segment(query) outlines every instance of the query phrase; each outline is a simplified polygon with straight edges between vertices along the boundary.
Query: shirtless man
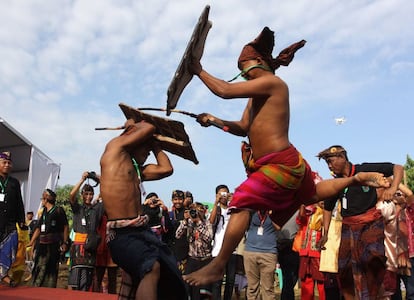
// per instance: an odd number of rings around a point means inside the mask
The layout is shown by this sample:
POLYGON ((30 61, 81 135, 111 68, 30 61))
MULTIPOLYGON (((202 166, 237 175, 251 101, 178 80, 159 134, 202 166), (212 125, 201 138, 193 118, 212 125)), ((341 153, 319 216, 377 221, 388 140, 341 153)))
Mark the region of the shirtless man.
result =
POLYGON ((108 243, 114 262, 130 275, 133 281, 138 283, 135 299, 185 299, 186 295, 184 284, 179 273, 173 256, 166 245, 160 241, 150 230, 147 225, 149 216, 142 215, 141 198, 141 187, 142 181, 155 180, 170 176, 174 171, 167 155, 163 152, 154 138, 155 127, 147 122, 135 122, 131 118, 125 122, 125 131, 119 136, 114 138, 107 144, 101 159, 101 194, 108 219, 107 228, 109 232, 108 243), (157 164, 144 164, 151 152, 155 157, 157 164))
POLYGON ((240 121, 225 121, 206 113, 200 114, 197 120, 203 126, 211 126, 211 121, 219 125, 228 127, 228 132, 238 136, 247 136, 250 142, 242 147, 243 158, 249 178, 236 189, 229 207, 232 211, 225 235, 223 245, 218 255, 210 264, 196 272, 182 277, 186 282, 193 285, 203 285, 222 278, 225 265, 231 254, 241 239, 249 223, 250 210, 273 210, 272 221, 282 227, 302 204, 308 205, 334 195, 349 185, 359 184, 377 186, 385 186, 389 184, 380 173, 360 173, 356 176, 322 181, 316 187, 313 181, 311 168, 289 141, 288 135, 289 127, 289 93, 287 84, 280 78, 274 75, 274 71, 281 65, 287 66, 293 58, 295 51, 302 47, 305 41, 294 44, 281 52, 277 58, 272 58, 274 42, 274 33, 267 26, 255 40, 244 47, 237 62, 241 72, 238 76, 244 77, 248 81, 231 83, 218 79, 203 70, 199 60, 192 58, 189 68, 214 94, 224 99, 249 98, 248 102, 240 121))

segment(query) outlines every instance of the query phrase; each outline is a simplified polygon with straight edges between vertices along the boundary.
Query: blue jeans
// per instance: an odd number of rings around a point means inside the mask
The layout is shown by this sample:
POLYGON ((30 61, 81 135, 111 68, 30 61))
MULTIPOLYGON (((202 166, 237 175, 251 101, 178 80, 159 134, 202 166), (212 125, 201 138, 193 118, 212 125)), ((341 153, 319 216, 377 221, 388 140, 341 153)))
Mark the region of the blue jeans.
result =
POLYGON ((237 255, 233 254, 232 254, 228 262, 227 263, 225 273, 226 278, 225 283, 224 296, 222 299, 221 294, 222 280, 217 281, 212 284, 212 299, 217 300, 231 300, 234 287, 236 270, 237 264, 237 255))

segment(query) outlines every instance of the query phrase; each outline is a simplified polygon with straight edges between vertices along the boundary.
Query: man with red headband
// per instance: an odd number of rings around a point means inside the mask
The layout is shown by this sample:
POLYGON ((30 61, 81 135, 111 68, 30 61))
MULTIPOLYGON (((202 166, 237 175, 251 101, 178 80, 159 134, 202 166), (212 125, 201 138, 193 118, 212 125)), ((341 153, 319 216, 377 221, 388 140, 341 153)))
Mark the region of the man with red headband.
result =
POLYGON ((236 190, 230 203, 231 217, 227 227, 223 245, 217 257, 206 267, 183 277, 189 284, 198 285, 221 279, 226 262, 241 239, 248 225, 250 216, 249 210, 273 210, 272 221, 282 227, 302 204, 308 205, 319 201, 335 194, 350 184, 388 185, 380 173, 360 173, 355 177, 328 180, 320 182, 316 187, 313 181, 311 168, 289 140, 289 93, 287 84, 280 78, 274 75, 274 71, 281 65, 287 66, 292 60, 296 51, 305 45, 304 40, 294 44, 282 51, 276 58, 272 57, 274 42, 274 33, 266 26, 255 40, 244 47, 238 60, 238 66, 241 72, 238 76, 244 77, 248 81, 231 83, 216 78, 203 70, 199 60, 193 56, 189 69, 215 94, 223 99, 250 98, 240 121, 225 121, 206 113, 200 114, 196 120, 203 126, 210 126, 211 122, 228 127, 228 132, 238 136, 247 136, 250 141, 242 146, 242 154, 248 177, 236 190))
POLYGON ((11 152, 0 152, 0 278, 2 283, 12 287, 16 287, 16 283, 8 276, 8 272, 16 256, 18 245, 18 235, 16 225, 17 222, 20 226, 24 226, 25 217, 24 208, 19 181, 15 178, 9 175, 12 168, 11 152))

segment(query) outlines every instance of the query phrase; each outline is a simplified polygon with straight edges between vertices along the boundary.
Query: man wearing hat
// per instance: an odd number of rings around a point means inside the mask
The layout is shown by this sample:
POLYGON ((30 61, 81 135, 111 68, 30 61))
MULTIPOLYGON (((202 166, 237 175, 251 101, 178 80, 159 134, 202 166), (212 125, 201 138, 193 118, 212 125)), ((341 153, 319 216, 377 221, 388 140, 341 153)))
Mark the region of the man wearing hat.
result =
POLYGON ((187 209, 189 209, 189 207, 194 201, 194 199, 192 193, 190 191, 186 191, 185 194, 184 203, 183 201, 183 206, 187 209))
POLYGON ((242 156, 248 177, 236 190, 230 203, 231 216, 226 231, 223 245, 217 257, 205 268, 184 277, 188 283, 196 285, 218 280, 223 276, 225 264, 243 236, 250 220, 250 210, 272 210, 271 220, 279 226, 284 225, 302 204, 306 205, 320 201, 351 184, 359 184, 363 181, 372 180, 377 185, 385 184, 382 174, 366 174, 341 180, 321 181, 316 188, 313 181, 311 168, 301 154, 289 141, 289 90, 287 84, 279 77, 274 74, 275 70, 282 65, 287 66, 292 60, 296 51, 305 45, 304 39, 281 51, 276 58, 272 57, 274 42, 274 33, 266 26, 257 38, 244 47, 238 60, 238 66, 241 71, 234 79, 240 76, 248 81, 230 83, 214 77, 204 70, 198 58, 192 57, 188 68, 215 94, 224 99, 249 98, 240 121, 226 121, 206 113, 200 114, 196 120, 203 126, 210 126, 212 122, 227 129, 230 134, 248 137, 249 141, 242 146, 242 156))
POLYGON ((2 283, 12 287, 16 287, 16 283, 9 277, 8 272, 15 258, 18 245, 18 235, 16 225, 17 222, 20 227, 24 225, 25 217, 24 212, 24 208, 19 180, 9 175, 12 168, 11 152, 0 152, 0 278, 2 283))
POLYGON ((32 273, 33 277, 32 282, 32 286, 41 287, 56 288, 57 284, 59 269, 59 261, 62 254, 66 253, 69 249, 69 229, 67 217, 63 208, 56 205, 57 196, 55 192, 48 188, 42 192, 42 201, 43 209, 37 226, 28 245, 32 246, 36 244, 36 249, 35 262, 32 273))
POLYGON ((169 216, 171 221, 173 230, 169 234, 168 243, 170 248, 174 254, 177 261, 177 266, 182 274, 185 270, 188 256, 189 244, 186 236, 176 237, 175 233, 179 226, 181 222, 189 218, 188 208, 184 207, 185 193, 181 190, 173 190, 171 197, 171 201, 173 204, 171 211, 169 212, 169 216))
MULTIPOLYGON (((341 214, 343 218, 342 224, 341 241, 338 257, 338 281, 342 292, 346 299, 377 299, 385 273, 384 224, 381 211, 376 209, 377 199, 377 192, 375 188, 367 186, 351 186, 342 190, 335 196, 326 200, 324 204, 325 213, 324 218, 324 230, 325 234, 322 240, 322 246, 326 241, 332 212, 338 199, 341 203, 341 214)), ((360 172, 379 172, 388 177, 393 176, 393 180, 389 188, 384 190, 384 200, 392 200, 403 177, 403 166, 391 163, 372 163, 352 164, 348 159, 347 152, 341 145, 334 145, 318 153, 317 158, 325 160, 333 176, 337 178, 346 178, 354 176, 360 172)))

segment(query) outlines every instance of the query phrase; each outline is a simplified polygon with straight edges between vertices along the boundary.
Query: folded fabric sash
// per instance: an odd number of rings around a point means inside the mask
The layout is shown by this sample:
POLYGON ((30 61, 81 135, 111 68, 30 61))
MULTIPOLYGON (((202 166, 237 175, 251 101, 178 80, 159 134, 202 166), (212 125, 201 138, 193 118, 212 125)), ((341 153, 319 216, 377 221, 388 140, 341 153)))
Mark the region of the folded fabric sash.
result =
POLYGON ((74 244, 84 244, 86 241, 88 234, 86 233, 81 233, 75 232, 73 243, 74 241, 74 244))
POLYGON ((242 146, 242 159, 246 169, 247 174, 249 175, 253 172, 258 172, 262 173, 267 177, 271 179, 280 186, 289 189, 297 189, 301 184, 306 167, 306 165, 302 156, 299 152, 294 151, 296 155, 291 156, 291 152, 294 147, 292 146, 280 152, 272 153, 262 157, 256 161, 254 161, 250 145, 243 141, 242 146), (293 160, 297 160, 295 164, 291 164, 293 160), (281 159, 285 159, 283 163, 276 163, 284 160, 281 159))
POLYGON ((116 228, 135 227, 140 227, 145 225, 148 223, 149 219, 148 215, 139 215, 138 217, 131 219, 108 220, 107 225, 107 230, 116 228))

